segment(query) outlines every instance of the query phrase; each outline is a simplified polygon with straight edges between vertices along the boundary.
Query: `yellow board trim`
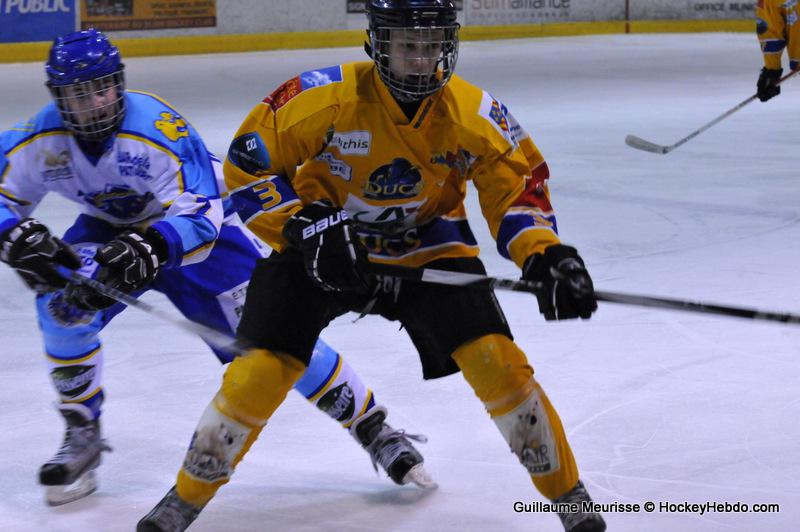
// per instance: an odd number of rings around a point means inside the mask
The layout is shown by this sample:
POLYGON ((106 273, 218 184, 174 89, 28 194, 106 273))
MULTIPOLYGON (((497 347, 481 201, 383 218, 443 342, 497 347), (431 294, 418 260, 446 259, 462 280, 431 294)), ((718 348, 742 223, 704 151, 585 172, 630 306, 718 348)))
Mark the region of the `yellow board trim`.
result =
MULTIPOLYGON (((365 39, 365 29, 322 32, 296 32, 256 34, 175 36, 171 37, 113 39, 124 57, 246 52, 285 49, 299 49, 361 46, 365 39)), ((459 34, 464 41, 579 35, 632 33, 687 33, 716 31, 729 32, 755 32, 755 24, 753 19, 736 19, 732 20, 657 20, 578 22, 532 24, 497 26, 464 26, 459 34)), ((45 62, 51 42, 0 43, 0 63, 27 62, 45 62)))

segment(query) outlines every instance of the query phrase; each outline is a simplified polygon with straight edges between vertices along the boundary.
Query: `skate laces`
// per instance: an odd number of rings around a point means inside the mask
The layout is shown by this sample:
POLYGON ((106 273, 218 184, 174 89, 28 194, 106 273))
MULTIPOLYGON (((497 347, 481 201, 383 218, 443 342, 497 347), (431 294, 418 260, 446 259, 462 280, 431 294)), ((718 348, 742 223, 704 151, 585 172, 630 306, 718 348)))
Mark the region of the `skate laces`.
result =
POLYGON ((407 433, 402 429, 394 429, 389 425, 384 423, 380 432, 366 448, 370 456, 375 471, 379 470, 377 466, 379 463, 383 469, 388 472, 389 467, 404 453, 410 453, 419 457, 421 462, 421 457, 409 440, 411 440, 421 443, 426 443, 428 440, 426 436, 419 434, 411 434, 407 433))
POLYGON ((51 462, 58 463, 64 463, 69 462, 71 458, 82 455, 86 450, 99 453, 105 451, 112 451, 112 449, 106 442, 106 440, 99 438, 99 428, 92 422, 80 424, 69 424, 67 427, 64 441, 51 462))
POLYGON ((166 530, 184 530, 191 522, 195 520, 200 512, 200 509, 193 506, 180 498, 173 487, 154 513, 159 514, 157 518, 159 524, 168 524, 171 526, 166 530))
POLYGON ((201 511, 201 508, 197 508, 182 500, 177 494, 173 487, 150 514, 151 521, 157 523, 165 530, 184 530, 194 521, 201 511), (166 527, 160 525, 166 525, 166 527))
MULTIPOLYGON (((569 531, 580 523, 587 521, 595 520, 599 519, 599 515, 593 512, 581 512, 576 513, 566 512, 557 512, 565 530, 569 531)), ((579 504, 592 500, 581 481, 579 481, 574 488, 565 494, 552 501, 556 504, 579 504)))

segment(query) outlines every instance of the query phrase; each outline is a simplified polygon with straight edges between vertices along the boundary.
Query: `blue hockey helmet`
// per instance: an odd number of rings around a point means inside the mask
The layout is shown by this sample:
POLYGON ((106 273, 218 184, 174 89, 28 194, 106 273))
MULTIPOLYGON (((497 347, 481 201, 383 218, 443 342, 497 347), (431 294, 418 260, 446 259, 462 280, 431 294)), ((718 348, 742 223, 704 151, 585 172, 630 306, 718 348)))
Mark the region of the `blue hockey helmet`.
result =
POLYGON ((417 101, 436 92, 446 84, 454 72, 458 51, 458 32, 457 11, 453 0, 366 0, 366 7, 370 41, 366 48, 369 55, 373 58, 381 78, 395 98, 402 102, 417 101))
POLYGON ((124 67, 118 50, 101 31, 89 29, 72 33, 56 38, 50 50, 49 58, 45 66, 48 87, 55 101, 66 127, 83 140, 98 142, 110 136, 119 128, 124 116, 124 67))

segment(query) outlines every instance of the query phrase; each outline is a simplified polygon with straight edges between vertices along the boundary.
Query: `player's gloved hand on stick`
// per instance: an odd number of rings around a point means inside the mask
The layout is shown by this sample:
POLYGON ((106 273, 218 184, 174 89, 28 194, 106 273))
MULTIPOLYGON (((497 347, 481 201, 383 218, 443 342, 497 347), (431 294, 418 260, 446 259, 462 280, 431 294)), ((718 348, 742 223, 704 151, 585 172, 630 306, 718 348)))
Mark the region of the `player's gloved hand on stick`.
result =
POLYGON ((781 77, 783 70, 781 69, 769 69, 765 67, 761 70, 757 83, 757 96, 761 102, 765 102, 781 93, 781 86, 777 84, 781 77))
POLYGON ((81 266, 80 260, 68 244, 51 234, 47 228, 36 219, 28 218, 23 220, 0 235, 0 260, 15 269, 29 287, 41 293, 63 288, 67 284, 67 280, 57 272, 57 267, 61 266, 74 270, 81 266))
POLYGON ((353 229, 353 224, 344 210, 322 202, 316 202, 304 207, 293 215, 284 226, 283 236, 302 253, 306 271, 314 284, 326 291, 347 291, 368 292, 374 283, 374 276, 367 272, 368 253, 353 229))
POLYGON ((573 319, 578 317, 588 320, 597 307, 593 284, 583 261, 574 247, 558 244, 547 248, 544 254, 537 253, 528 258, 523 268, 522 279, 543 284, 544 288, 537 296, 540 311, 548 321, 553 320, 573 319))
MULTIPOLYGON (((99 265, 96 280, 112 288, 128 293, 141 289, 154 280, 162 263, 166 260, 166 245, 158 232, 152 229, 143 234, 133 231, 126 231, 97 250, 94 259, 99 265)), ((73 283, 68 286, 65 295, 67 301, 84 310, 101 310, 114 305, 117 301, 101 294, 87 286, 73 283)))

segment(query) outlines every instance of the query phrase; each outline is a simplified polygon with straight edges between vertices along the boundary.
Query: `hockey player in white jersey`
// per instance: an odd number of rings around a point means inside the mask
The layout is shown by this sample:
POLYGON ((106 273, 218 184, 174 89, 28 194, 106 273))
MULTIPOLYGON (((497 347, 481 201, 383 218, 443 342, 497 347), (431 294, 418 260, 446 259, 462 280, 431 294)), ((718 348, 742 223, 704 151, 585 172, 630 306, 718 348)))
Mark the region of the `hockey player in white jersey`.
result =
MULTIPOLYGON (((56 38, 46 65, 47 85, 54 100, 34 117, 0 134, 0 260, 10 265, 37 294, 36 305, 52 382, 60 396, 59 409, 67 424, 63 444, 54 457, 39 469, 49 504, 64 504, 96 490, 95 470, 108 446, 102 438, 100 426, 103 354, 99 333, 125 306, 81 285, 68 284, 57 269, 62 266, 135 296, 150 288, 163 292, 187 318, 232 334, 238 323, 240 308, 254 264, 269 252, 245 231, 222 191, 221 163, 209 153, 195 129, 170 106, 155 95, 125 90, 124 68, 118 51, 101 32, 91 29, 56 38), (53 191, 78 204, 82 212, 60 240, 45 225, 29 216, 46 193, 53 191)), ((422 466, 423 458, 408 440, 417 438, 385 424, 386 410, 339 354, 319 339, 311 365, 294 388, 345 427, 397 484, 433 485, 422 466)), ((234 355, 213 349, 224 364, 234 355)))

